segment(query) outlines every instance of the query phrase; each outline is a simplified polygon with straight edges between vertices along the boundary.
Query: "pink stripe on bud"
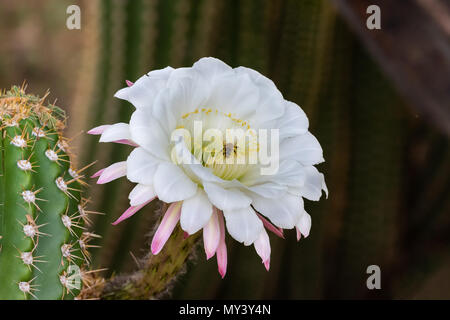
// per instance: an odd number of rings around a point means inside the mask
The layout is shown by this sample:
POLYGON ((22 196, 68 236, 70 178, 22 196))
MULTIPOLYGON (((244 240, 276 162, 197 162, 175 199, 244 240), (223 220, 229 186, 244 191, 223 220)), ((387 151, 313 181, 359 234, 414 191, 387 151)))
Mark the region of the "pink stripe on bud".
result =
POLYGON ((136 213, 146 205, 154 199, 152 199, 140 205, 136 206, 130 206, 117 220, 112 223, 112 225, 116 225, 123 221, 123 220, 127 219, 132 216, 136 213))
POLYGON ((283 229, 275 227, 274 225, 261 215, 258 212, 257 214, 258 216, 263 223, 264 227, 268 229, 268 230, 272 232, 279 237, 283 239, 284 239, 283 229))
POLYGON ((95 178, 100 176, 103 172, 105 169, 102 169, 100 170, 95 173, 93 173, 95 174, 91 176, 91 178, 95 178))
POLYGON ((218 270, 222 278, 225 276, 227 268, 227 250, 225 240, 225 229, 224 220, 222 212, 218 210, 217 212, 218 216, 220 232, 220 237, 219 244, 216 251, 216 254, 218 266, 218 270))
POLYGON ((214 207, 213 212, 210 219, 203 229, 203 233, 204 247, 207 259, 207 260, 214 256, 219 245, 220 237, 221 236, 219 220, 217 213, 218 209, 214 207))
POLYGON ((255 242, 254 241, 254 246, 256 250, 256 251, 261 258, 263 263, 265 266, 267 270, 269 270, 270 264, 270 254, 271 252, 270 241, 267 233, 264 228, 255 242))
POLYGON ((181 212, 181 208, 182 202, 175 202, 170 205, 165 214, 152 240, 151 247, 151 252, 155 255, 159 253, 172 233, 180 218, 181 212))
POLYGON ((89 134, 94 135, 98 135, 102 134, 105 130, 111 126, 112 125, 103 125, 96 127, 86 132, 89 134))
POLYGON ((126 83, 128 87, 131 87, 134 83, 128 80, 125 80, 126 83))
POLYGON ((126 165, 126 161, 122 161, 113 164, 103 170, 97 182, 97 184, 104 184, 109 182, 126 175, 126 171, 127 167, 126 165))

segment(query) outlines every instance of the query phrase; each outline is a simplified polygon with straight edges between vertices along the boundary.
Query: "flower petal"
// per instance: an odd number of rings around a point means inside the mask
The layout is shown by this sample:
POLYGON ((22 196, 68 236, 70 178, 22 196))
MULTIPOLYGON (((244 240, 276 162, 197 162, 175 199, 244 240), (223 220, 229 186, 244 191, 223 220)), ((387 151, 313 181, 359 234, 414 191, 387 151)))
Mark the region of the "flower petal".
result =
POLYGON ((301 232, 297 226, 295 227, 296 231, 296 236, 297 242, 300 241, 301 237, 301 232))
POLYGON ((285 101, 281 93, 272 81, 257 71, 252 69, 240 66, 234 69, 235 73, 238 75, 245 75, 249 77, 254 87, 259 93, 259 100, 256 105, 258 106, 258 112, 253 115, 253 123, 256 127, 268 129, 273 128, 276 123, 276 119, 280 118, 285 113, 285 101))
POLYGON ((216 253, 217 260, 218 266, 218 271, 223 279, 225 275, 227 270, 227 251, 225 239, 225 229, 224 220, 222 212, 218 211, 217 213, 219 221, 220 235, 219 245, 218 245, 216 253))
POLYGON ((204 247, 207 259, 207 260, 211 258, 216 252, 219 245, 220 240, 221 236, 219 220, 217 210, 218 212, 217 208, 213 208, 213 212, 208 222, 203 229, 203 237, 204 247))
POLYGON ((296 227, 304 237, 308 237, 311 227, 311 216, 305 211, 301 217, 296 227))
POLYGON ((106 168, 104 168, 100 170, 95 173, 91 176, 91 178, 95 178, 100 176, 103 172, 105 169, 106 168))
POLYGON ((261 257, 263 264, 265 264, 266 269, 269 270, 269 264, 267 264, 268 260, 270 263, 270 257, 271 249, 269 237, 264 228, 254 243, 255 251, 256 249, 257 254, 261 257))
POLYGON ((145 206, 147 204, 153 200, 150 200, 137 206, 130 206, 116 221, 111 224, 116 225, 118 224, 124 220, 127 219, 132 216, 145 206))
POLYGON ((127 166, 126 161, 122 161, 113 164, 103 170, 97 182, 97 184, 104 184, 119 178, 126 175, 127 171, 127 166))
POLYGON ((308 167, 304 167, 303 169, 305 176, 305 181, 302 187, 292 189, 296 190, 296 194, 298 194, 304 197, 309 200, 316 201, 320 200, 322 193, 323 189, 328 197, 328 191, 324 179, 324 175, 317 170, 313 165, 308 167))
POLYGON ((270 199, 261 197, 256 195, 252 196, 252 204, 255 209, 262 214, 270 219, 271 222, 277 226, 286 229, 291 229, 295 227, 304 211, 302 198, 300 196, 296 196, 288 193, 283 198, 279 199, 270 199))
POLYGON ((212 57, 204 57, 194 63, 193 68, 197 70, 203 74, 203 75, 211 80, 220 75, 227 72, 231 72, 232 68, 220 60, 212 57))
POLYGON ((131 86, 127 83, 128 87, 123 88, 116 92, 114 96, 120 99, 126 100, 133 104, 137 109, 151 109, 156 96, 157 96, 160 91, 166 84, 167 80, 174 69, 170 67, 162 69, 153 71, 145 75, 140 78, 131 86))
POLYGON ((202 228, 207 224, 212 214, 213 210, 211 203, 205 193, 202 189, 198 188, 197 193, 192 197, 183 201, 181 212, 180 224, 183 230, 187 232, 191 235, 195 233, 202 228))
POLYGON ((172 74, 165 89, 161 91, 155 101, 152 114, 162 125, 167 130, 166 134, 171 134, 176 127, 178 121, 186 114, 193 111, 201 106, 207 105, 207 100, 210 95, 210 89, 211 85, 206 80, 199 72, 191 68, 181 68, 175 70, 172 74))
POLYGON ((250 206, 246 208, 229 211, 223 211, 224 217, 225 215, 227 229, 231 236, 236 240, 243 243, 247 246, 252 244, 258 237, 263 228, 263 224, 254 211, 250 206))
POLYGON ((257 214, 259 218, 260 218, 263 223, 264 227, 272 232, 279 237, 284 239, 283 229, 275 227, 273 224, 264 217, 258 213, 257 214))
POLYGON ((184 200, 192 197, 197 191, 197 184, 191 181, 179 167, 171 163, 163 162, 158 167, 154 176, 153 183, 155 191, 159 199, 167 203, 184 200))
POLYGON ((283 160, 279 165, 278 171, 272 175, 262 175, 261 172, 260 167, 256 166, 250 168, 240 179, 242 183, 249 186, 249 190, 256 193, 261 196, 268 198, 279 198, 286 192, 286 186, 300 187, 304 184, 305 176, 304 168, 301 164, 294 160, 283 160))
POLYGON ((280 135, 279 137, 280 141, 286 138, 304 134, 308 131, 309 123, 308 119, 306 115, 302 109, 296 104, 289 101, 285 101, 285 113, 280 119, 278 123, 278 127, 280 128, 280 135))
POLYGON ((136 147, 138 147, 140 146, 130 140, 126 139, 119 139, 121 140, 112 141, 115 143, 128 145, 136 147))
POLYGON ((130 126, 129 126, 132 140, 151 154, 163 160, 170 161, 169 152, 169 145, 170 141, 169 137, 156 119, 151 115, 150 111, 137 109, 132 115, 130 121, 130 126))
POLYGON ((151 247, 151 252, 155 255, 159 253, 162 249, 166 242, 169 238, 173 231, 180 218, 181 210, 181 202, 177 202, 171 204, 164 215, 164 216, 152 240, 151 247))
POLYGON ((130 193, 129 195, 130 205, 132 206, 136 206, 154 199, 155 197, 156 199, 156 194, 153 188, 153 186, 149 185, 137 184, 130 193))
POLYGON ((131 140, 131 136, 130 132, 129 125, 125 123, 117 123, 112 125, 111 125, 105 129, 102 133, 99 141, 102 142, 113 142, 119 140, 131 140))
POLYGON ((280 143, 279 153, 280 155, 280 161, 287 159, 295 160, 301 163, 302 165, 307 166, 318 164, 324 161, 323 156, 323 152, 319 142, 309 131, 307 133, 282 140, 280 143))
POLYGON ((87 133, 93 135, 99 135, 103 133, 107 128, 111 127, 111 125, 103 125, 96 127, 89 130, 87 133))
POLYGON ((127 178, 132 182, 138 183, 146 185, 153 185, 153 179, 160 161, 145 150, 139 147, 133 150, 130 154, 127 159, 127 178))
POLYGON ((206 192, 211 203, 219 209, 228 211, 250 207, 251 199, 242 192, 234 188, 228 189, 223 188, 217 184, 207 182, 203 182, 203 186, 205 191, 206 192))
POLYGON ((260 92, 247 74, 240 74, 226 73, 215 80, 214 85, 211 89, 211 95, 207 102, 207 105, 216 106, 220 106, 220 111, 226 114, 231 113, 235 118, 248 120, 252 119, 256 112, 255 106, 259 104, 260 92))

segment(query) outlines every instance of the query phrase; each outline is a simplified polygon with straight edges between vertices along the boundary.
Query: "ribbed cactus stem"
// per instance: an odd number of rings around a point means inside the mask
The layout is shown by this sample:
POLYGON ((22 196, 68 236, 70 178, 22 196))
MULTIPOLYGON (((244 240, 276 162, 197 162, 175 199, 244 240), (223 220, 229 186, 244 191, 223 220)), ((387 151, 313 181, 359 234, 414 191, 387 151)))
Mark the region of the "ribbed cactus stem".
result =
POLYGON ((0 166, 1 170, 0 183, 0 299, 21 299, 26 298, 51 299, 72 298, 77 295, 82 284, 82 273, 81 268, 87 257, 87 241, 90 236, 83 227, 86 214, 84 209, 85 201, 81 197, 81 175, 71 167, 70 157, 67 152, 68 142, 60 135, 64 125, 64 114, 58 107, 43 104, 44 100, 24 93, 23 88, 13 87, 10 91, 0 94, 1 135, 0 140, 1 147, 0 166))
POLYGON ((174 281, 183 269, 188 259, 192 255, 200 237, 199 232, 185 239, 183 230, 178 225, 166 243, 162 251, 156 255, 148 254, 140 263, 140 270, 129 276, 118 276, 114 277, 106 283, 100 296, 101 299, 154 299, 158 297, 169 289, 174 281))

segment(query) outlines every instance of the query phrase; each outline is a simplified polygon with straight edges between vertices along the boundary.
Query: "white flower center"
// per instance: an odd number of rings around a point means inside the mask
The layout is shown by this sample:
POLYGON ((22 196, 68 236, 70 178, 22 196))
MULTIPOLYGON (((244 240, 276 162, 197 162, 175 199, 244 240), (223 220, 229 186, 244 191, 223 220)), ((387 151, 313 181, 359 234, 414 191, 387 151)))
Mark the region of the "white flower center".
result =
POLYGON ((253 152, 257 152, 258 146, 256 134, 251 128, 249 122, 235 117, 230 113, 226 114, 216 109, 204 108, 200 108, 188 113, 182 116, 177 123, 177 128, 186 130, 183 135, 188 144, 188 148, 197 160, 201 162, 203 166, 210 168, 215 175, 225 180, 239 179, 250 167, 251 163, 249 159, 253 152))

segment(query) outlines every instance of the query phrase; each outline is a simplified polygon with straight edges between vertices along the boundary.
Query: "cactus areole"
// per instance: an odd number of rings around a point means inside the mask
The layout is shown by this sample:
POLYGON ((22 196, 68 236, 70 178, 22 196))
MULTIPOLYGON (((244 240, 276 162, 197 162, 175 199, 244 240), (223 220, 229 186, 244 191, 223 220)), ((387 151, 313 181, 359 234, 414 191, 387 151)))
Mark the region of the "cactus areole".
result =
POLYGON ((80 171, 73 170, 68 152, 68 141, 62 137, 61 132, 64 127, 64 112, 55 106, 44 104, 44 99, 26 94, 24 88, 13 87, 9 90, 0 94, 1 139, 0 166, 0 299, 70 299, 77 296, 82 286, 83 265, 88 261, 87 243, 92 235, 84 230, 86 215, 84 208, 86 201, 81 196, 81 178, 80 171))

